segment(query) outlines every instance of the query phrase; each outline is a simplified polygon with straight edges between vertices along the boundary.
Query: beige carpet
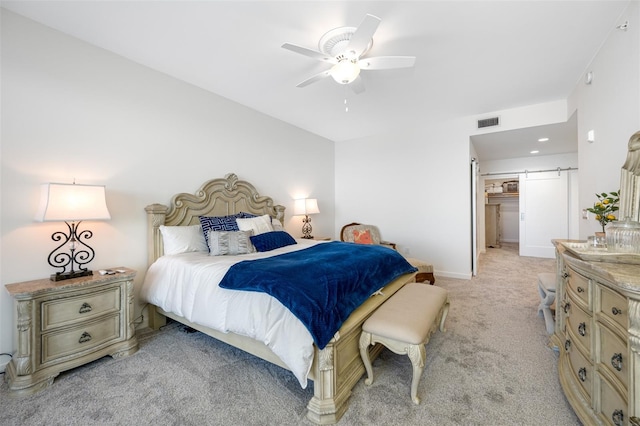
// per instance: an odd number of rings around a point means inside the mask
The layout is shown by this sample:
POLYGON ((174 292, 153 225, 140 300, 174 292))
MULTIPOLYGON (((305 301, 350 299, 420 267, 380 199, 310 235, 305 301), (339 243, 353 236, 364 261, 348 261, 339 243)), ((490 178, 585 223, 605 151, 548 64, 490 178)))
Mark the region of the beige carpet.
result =
MULTIPOLYGON (((339 425, 580 425, 561 392, 556 369, 557 355, 549 347, 543 319, 536 314, 537 302, 536 277, 539 272, 554 272, 554 260, 518 257, 516 246, 507 244, 501 249, 491 249, 481 256, 479 276, 469 281, 437 277, 437 284, 449 290, 451 305, 445 333, 435 333, 427 347, 427 361, 418 392, 423 402, 417 407, 410 400, 411 365, 407 357, 385 351, 374 364, 375 382, 365 387, 363 378, 354 388, 349 408, 339 425)), ((303 391, 289 372, 266 363, 199 333, 185 333, 182 327, 175 324, 159 332, 140 334, 141 350, 132 357, 116 360, 108 357, 60 375, 49 389, 29 397, 17 398, 8 396, 6 384, 0 385, 0 425, 308 425, 304 409, 312 393, 311 387, 303 391)))

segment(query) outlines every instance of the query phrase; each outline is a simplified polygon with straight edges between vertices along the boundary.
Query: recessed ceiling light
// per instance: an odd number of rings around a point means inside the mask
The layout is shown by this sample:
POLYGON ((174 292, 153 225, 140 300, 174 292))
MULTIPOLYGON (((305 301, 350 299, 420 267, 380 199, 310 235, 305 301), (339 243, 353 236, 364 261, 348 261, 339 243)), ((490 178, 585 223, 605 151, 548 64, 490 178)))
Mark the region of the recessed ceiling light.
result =
POLYGON ((538 139, 538 142, 545 142, 549 140, 549 138, 547 137, 542 138, 538 139))
POLYGON ((536 154, 540 152, 538 150, 534 150, 529 152, 532 154, 536 154))

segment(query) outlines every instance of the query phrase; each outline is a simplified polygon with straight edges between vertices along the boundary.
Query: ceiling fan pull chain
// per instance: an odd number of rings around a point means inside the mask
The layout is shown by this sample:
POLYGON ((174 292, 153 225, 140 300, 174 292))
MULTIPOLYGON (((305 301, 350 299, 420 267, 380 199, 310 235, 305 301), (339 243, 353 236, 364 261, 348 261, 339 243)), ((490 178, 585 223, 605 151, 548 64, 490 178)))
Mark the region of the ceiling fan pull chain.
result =
POLYGON ((344 103, 345 107, 345 113, 348 113, 349 111, 348 103, 347 98, 348 91, 346 87, 346 85, 344 89, 345 93, 344 103))

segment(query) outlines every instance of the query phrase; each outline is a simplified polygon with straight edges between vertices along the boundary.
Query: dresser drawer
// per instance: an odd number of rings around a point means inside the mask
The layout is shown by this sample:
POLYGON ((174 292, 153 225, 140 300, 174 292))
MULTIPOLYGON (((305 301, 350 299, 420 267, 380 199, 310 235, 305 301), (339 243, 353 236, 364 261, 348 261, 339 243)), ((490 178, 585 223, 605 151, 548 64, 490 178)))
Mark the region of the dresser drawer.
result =
POLYGON ((570 267, 566 269, 568 270, 567 286, 568 290, 572 293, 579 302, 587 310, 591 310, 591 306, 589 302, 590 279, 582 275, 570 267))
POLYGON ((599 293, 599 301, 600 299, 598 313, 602 316, 621 326, 625 331, 628 330, 628 303, 626 298, 620 294, 613 291, 606 287, 601 285, 597 285, 597 290, 599 293))
POLYGON ((42 335, 41 346, 41 364, 53 362, 62 358, 82 353, 106 344, 112 343, 121 337, 120 316, 117 314, 107 318, 103 318, 98 321, 78 325, 71 328, 59 331, 55 331, 42 335))
POLYGON ((628 388, 629 374, 629 362, 628 351, 626 343, 610 330, 606 327, 600 324, 596 324, 599 341, 599 345, 598 362, 599 368, 603 368, 619 381, 623 386, 626 392, 628 388))
POLYGON ((602 420, 604 424, 615 426, 629 425, 628 408, 626 399, 618 393, 604 377, 597 375, 597 388, 600 402, 599 407, 596 407, 596 415, 602 420))
POLYGON ((579 344, 584 353, 590 356, 591 352, 592 320, 591 316, 585 312, 578 306, 576 306, 570 298, 572 305, 569 310, 569 314, 566 319, 566 331, 572 333, 572 344, 579 344))
MULTIPOLYGON (((573 347, 573 341, 571 346, 568 350, 568 354, 571 367, 571 370, 576 381, 580 384, 581 390, 584 394, 585 398, 590 399, 591 397, 593 386, 593 366, 589 360, 575 347, 573 347)), ((569 340, 571 341, 571 336, 569 336, 569 340)))
POLYGON ((69 298, 46 301, 41 304, 42 313, 42 322, 41 320, 42 331, 47 331, 59 327, 70 325, 76 323, 90 320, 99 316, 120 311, 121 291, 121 286, 115 286, 107 289, 69 298))

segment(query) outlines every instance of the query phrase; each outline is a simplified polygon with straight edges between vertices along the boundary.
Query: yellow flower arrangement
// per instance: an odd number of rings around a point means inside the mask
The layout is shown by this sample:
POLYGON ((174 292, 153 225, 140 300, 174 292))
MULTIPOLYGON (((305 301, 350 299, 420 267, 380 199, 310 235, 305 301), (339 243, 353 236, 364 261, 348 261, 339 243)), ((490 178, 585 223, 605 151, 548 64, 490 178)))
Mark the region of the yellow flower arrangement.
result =
POLYGON ((602 227, 602 231, 605 232, 605 227, 609 221, 616 221, 617 217, 613 213, 619 210, 618 204, 619 200, 619 192, 615 192, 596 194, 598 200, 592 208, 587 208, 587 211, 595 214, 595 219, 599 222, 602 227))

